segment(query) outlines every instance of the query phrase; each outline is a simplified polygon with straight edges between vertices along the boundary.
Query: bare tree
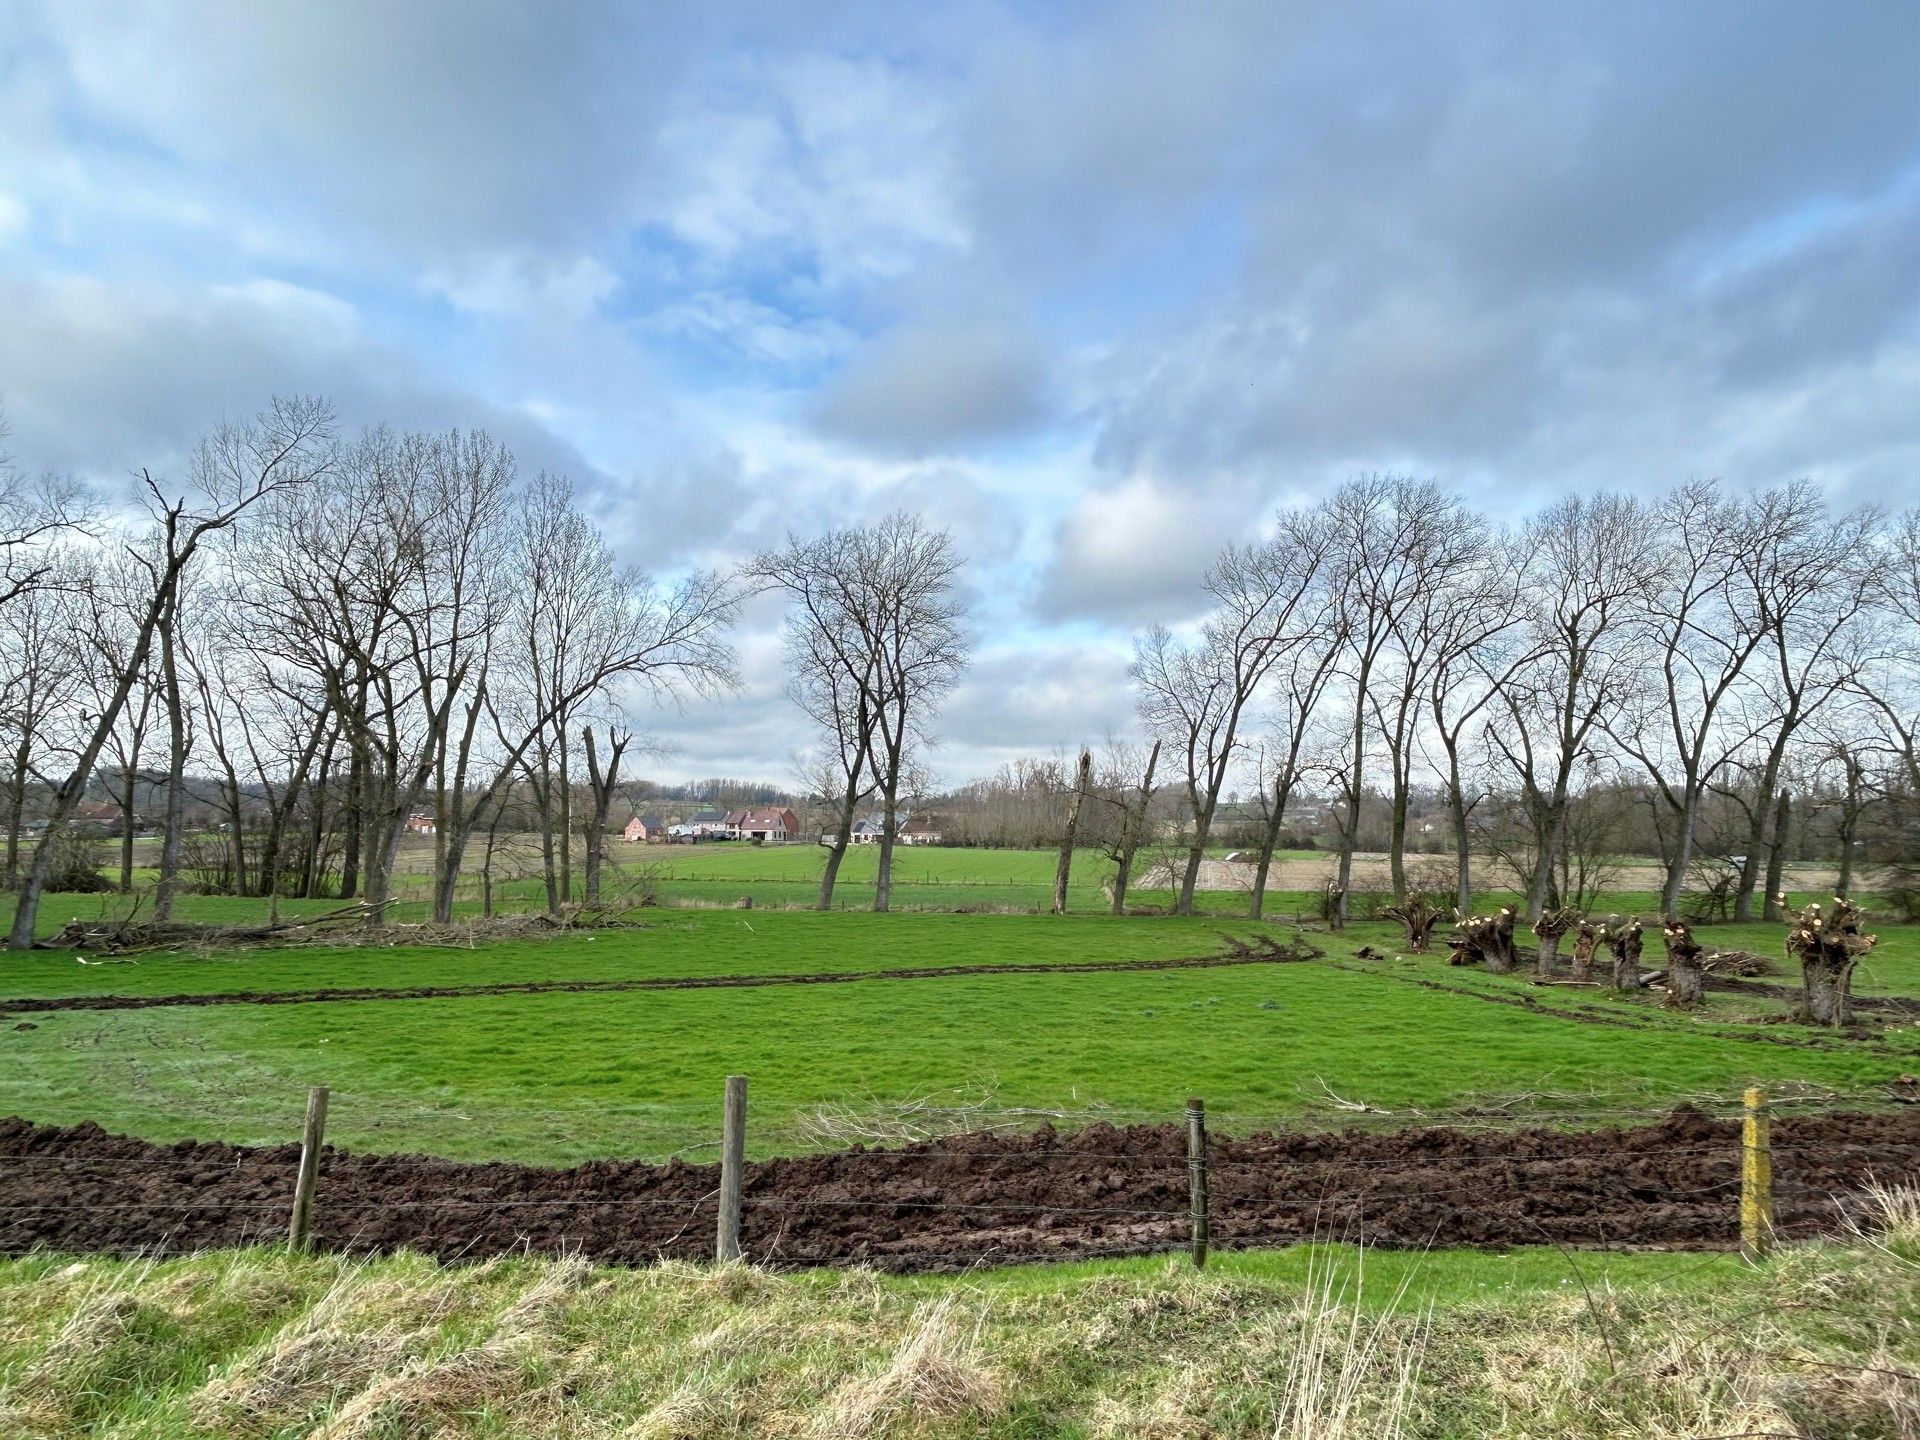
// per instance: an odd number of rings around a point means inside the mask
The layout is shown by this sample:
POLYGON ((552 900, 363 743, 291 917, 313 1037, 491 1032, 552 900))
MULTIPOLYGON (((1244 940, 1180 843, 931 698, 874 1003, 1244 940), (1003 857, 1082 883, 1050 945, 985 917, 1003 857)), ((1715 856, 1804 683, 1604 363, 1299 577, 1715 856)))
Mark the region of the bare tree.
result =
POLYGON ((274 493, 306 483, 331 465, 333 413, 323 401, 306 399, 277 400, 254 423, 225 426, 208 441, 232 461, 218 473, 219 485, 201 497, 201 509, 192 509, 188 498, 167 499, 161 484, 143 471, 142 482, 158 534, 153 589, 140 613, 126 667, 105 706, 84 731, 72 768, 54 792, 49 822, 20 891, 9 936, 10 949, 31 949, 41 897, 51 873, 61 831, 79 804, 99 756, 141 675, 163 616, 174 603, 179 583, 207 537, 233 525, 248 509, 274 493))
POLYGON ((787 620, 787 649, 794 695, 838 757, 840 804, 835 836, 822 881, 820 908, 829 908, 836 871, 851 837, 856 807, 867 794, 877 795, 882 809, 874 909, 890 907, 893 856, 903 797, 911 787, 913 753, 930 739, 927 727, 938 701, 956 684, 967 657, 957 585, 961 562, 947 531, 928 529, 918 517, 896 513, 871 526, 831 533, 811 542, 791 538, 784 548, 758 556, 751 573, 762 582, 785 592, 793 601, 787 620))
POLYGON ((1521 538, 1528 605, 1521 642, 1529 659, 1500 692, 1504 723, 1487 726, 1486 737, 1516 786, 1530 836, 1531 860, 1525 867, 1528 920, 1538 920, 1549 904, 1558 905, 1555 861, 1566 849, 1570 808, 1576 779, 1596 767, 1594 740, 1635 674, 1630 653, 1621 649, 1630 625, 1638 619, 1651 552, 1643 510, 1629 498, 1570 496, 1528 523, 1521 538))
MULTIPOLYGON (((1369 725, 1380 669, 1391 664, 1392 647, 1408 613, 1434 575, 1433 558, 1459 526, 1457 507, 1435 484, 1402 477, 1367 476, 1342 486, 1326 503, 1331 536, 1336 595, 1341 608, 1340 629, 1345 641, 1342 663, 1350 704, 1347 755, 1338 775, 1342 786, 1340 831, 1341 845, 1336 879, 1340 920, 1347 918, 1362 799, 1364 794, 1369 725)), ((1398 713, 1409 716, 1418 679, 1409 665, 1409 678, 1399 689, 1407 698, 1398 713)), ((1404 872, 1395 868, 1396 898, 1404 898, 1404 872)), ((1396 748, 1393 767, 1398 778, 1403 763, 1396 748)))
POLYGON ((635 736, 610 723, 606 730, 607 756, 604 768, 600 761, 592 726, 583 726, 581 732, 589 773, 591 808, 585 836, 585 876, 584 899, 590 906, 600 901, 602 867, 609 814, 623 754, 633 742, 635 736))
POLYGON ((1272 665, 1324 622, 1314 610, 1332 534, 1320 513, 1282 514, 1278 537, 1250 546, 1228 546, 1209 572, 1204 585, 1214 603, 1196 642, 1183 642, 1158 625, 1137 640, 1130 674, 1137 686, 1139 711, 1149 731, 1178 750, 1190 826, 1187 852, 1174 906, 1175 913, 1192 913, 1199 872, 1225 783, 1238 758, 1243 721, 1272 665))
POLYGON ((1742 554, 1765 555, 1776 550, 1776 536, 1761 534, 1761 517, 1725 499, 1715 484, 1701 482, 1680 487, 1662 501, 1651 518, 1660 540, 1636 625, 1638 676, 1618 693, 1603 722, 1617 745, 1641 764, 1651 784, 1667 852, 1662 913, 1675 914, 1693 857, 1702 799, 1713 780, 1753 731, 1731 711, 1739 683, 1769 633, 1761 616, 1735 596, 1742 554))
POLYGON ((1156 786, 1155 779, 1163 742, 1154 738, 1142 757, 1139 746, 1110 736, 1104 748, 1099 783, 1093 794, 1106 821, 1100 827, 1104 851, 1115 866, 1111 887, 1110 913, 1123 916, 1136 857, 1143 839, 1156 786))
POLYGON ((1075 781, 1061 839, 1052 903, 1052 914, 1066 913, 1070 871, 1082 807, 1091 787, 1092 756, 1089 750, 1083 747, 1080 751, 1075 773, 1075 781))

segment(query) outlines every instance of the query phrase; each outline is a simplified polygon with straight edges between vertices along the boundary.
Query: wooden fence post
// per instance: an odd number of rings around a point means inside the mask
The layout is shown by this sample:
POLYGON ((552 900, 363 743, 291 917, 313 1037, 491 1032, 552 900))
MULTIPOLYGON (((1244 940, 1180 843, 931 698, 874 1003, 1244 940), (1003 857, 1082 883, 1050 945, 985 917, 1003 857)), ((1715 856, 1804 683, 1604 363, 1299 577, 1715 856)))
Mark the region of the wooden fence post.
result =
POLYGON ((309 1248, 313 1205, 329 1098, 329 1089, 325 1086, 314 1086, 309 1088, 300 1159, 288 1236, 290 1249, 298 1251, 309 1248))
POLYGON ((716 1260, 723 1263, 740 1259, 740 1246, 743 1173, 747 1103, 747 1077, 735 1075, 726 1078, 725 1089, 716 1260))
POLYGON ((1188 1135, 1192 1261, 1196 1268, 1204 1268, 1208 1255, 1210 1228, 1204 1101, 1200 1098, 1188 1098, 1186 1112, 1188 1135))
POLYGON ((1770 1254, 1773 1240, 1773 1204, 1769 1112, 1763 1092, 1757 1086, 1745 1090, 1740 1211, 1742 1257, 1755 1263, 1770 1254))

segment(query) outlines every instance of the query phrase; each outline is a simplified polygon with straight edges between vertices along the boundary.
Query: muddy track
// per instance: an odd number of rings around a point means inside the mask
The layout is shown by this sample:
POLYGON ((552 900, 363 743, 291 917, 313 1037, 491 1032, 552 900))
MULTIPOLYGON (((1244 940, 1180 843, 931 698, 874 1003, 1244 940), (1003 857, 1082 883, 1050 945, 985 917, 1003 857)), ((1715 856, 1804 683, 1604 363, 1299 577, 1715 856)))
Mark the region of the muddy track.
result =
POLYGON ((506 982, 458 986, 324 988, 293 991, 244 991, 154 996, 105 995, 0 999, 0 1016, 63 1011, 135 1010, 186 1006, 306 1004, 377 1000, 440 999, 523 994, 743 988, 1029 974, 1092 974, 1300 963, 1317 957, 1318 952, 1294 953, 1280 947, 1260 950, 1245 949, 1222 955, 1133 961, 968 965, 898 968, 861 972, 832 972, 599 980, 506 982))
MULTIPOLYGON (((1285 1133, 1214 1139, 1210 1153, 1214 1242, 1232 1248, 1326 1237, 1403 1247, 1541 1244, 1715 1250, 1737 1243, 1738 1127, 1684 1106, 1658 1125, 1597 1131, 1409 1129, 1395 1132, 1285 1133)), ((747 1166, 744 1245, 751 1260, 780 1267, 861 1263, 900 1272, 1179 1248, 1188 1236, 1186 1139, 1180 1126, 1093 1127, 1072 1133, 966 1134, 892 1150, 861 1150, 758 1162, 747 1166)), ((717 1166, 601 1160, 561 1171, 508 1164, 463 1164, 426 1156, 353 1154, 328 1149, 323 1160, 314 1226, 319 1245, 352 1253, 414 1248, 451 1261, 526 1249, 631 1264, 711 1256, 717 1166)), ((190 1142, 166 1146, 109 1135, 93 1124, 64 1129, 0 1119, 0 1252, 176 1253, 274 1240, 284 1233, 298 1150, 190 1142)), ((1792 1239, 1832 1232, 1841 1225, 1842 1201, 1867 1183, 1920 1179, 1920 1112, 1776 1118, 1773 1129, 1778 1229, 1792 1239)))

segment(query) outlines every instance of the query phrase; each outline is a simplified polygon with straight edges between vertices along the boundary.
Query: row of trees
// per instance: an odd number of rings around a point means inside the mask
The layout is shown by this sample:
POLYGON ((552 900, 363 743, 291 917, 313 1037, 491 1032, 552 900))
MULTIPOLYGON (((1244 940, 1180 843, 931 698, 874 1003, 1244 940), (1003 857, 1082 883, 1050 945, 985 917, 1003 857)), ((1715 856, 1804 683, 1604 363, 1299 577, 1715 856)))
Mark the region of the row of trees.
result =
POLYGON ((1176 907, 1188 911, 1222 798, 1236 782, 1255 795, 1262 817, 1261 874, 1295 796, 1309 789, 1332 798, 1339 845, 1338 905, 1347 906, 1363 798, 1385 795, 1393 901, 1406 901, 1409 801, 1419 786, 1437 784, 1447 800, 1459 907, 1470 908, 1475 841, 1499 847, 1522 876, 1531 919, 1577 895, 1592 847, 1580 833, 1587 798, 1633 785, 1648 795, 1664 871, 1662 909, 1673 914, 1696 857, 1703 814, 1716 796, 1740 808, 1747 820, 1734 911, 1748 918, 1759 894, 1773 919, 1793 779, 1821 761, 1844 756, 1849 793, 1893 804, 1907 833, 1920 764, 1920 509, 1891 517, 1869 507, 1836 514, 1808 482, 1738 497, 1711 483, 1687 484, 1652 502, 1617 494, 1567 498, 1517 528, 1502 527, 1438 485, 1399 477, 1363 477, 1311 507, 1283 513, 1266 539, 1226 549, 1205 578, 1212 609, 1193 635, 1156 627, 1137 639, 1132 669, 1144 722, 1173 758, 1188 825, 1176 907))
MULTIPOLYGON (((968 660, 960 558, 948 534, 906 514, 773 547, 729 577, 700 571, 664 583, 619 564, 562 478, 519 475, 512 455, 482 433, 342 435, 324 402, 295 398, 205 436, 177 487, 142 473, 137 520, 96 516, 74 486, 0 467, 0 708, 4 717, 5 883, 20 890, 13 940, 24 942, 58 857, 58 835, 94 785, 132 816, 143 791, 161 797, 158 919, 170 912, 185 870, 190 787, 220 816, 224 869, 239 892, 390 899, 398 842, 416 815, 432 817, 434 912, 449 917, 474 841, 532 813, 550 907, 598 887, 602 836, 643 743, 625 717, 629 703, 721 689, 736 682, 727 633, 746 595, 771 590, 787 601, 784 674, 814 733, 804 786, 828 843, 819 900, 826 907, 857 820, 875 808, 882 827, 876 906, 888 908, 896 822, 928 785, 931 721, 968 660), (52 823, 34 842, 28 796, 52 823)), ((1569 499, 1508 531, 1435 484, 1371 476, 1279 518, 1267 537, 1227 548, 1206 576, 1210 613, 1191 631, 1142 634, 1132 663, 1145 739, 1020 767, 951 796, 962 841, 1090 846, 1111 858, 1119 910, 1140 849, 1178 831, 1177 908, 1190 911, 1209 843, 1253 841, 1252 909, 1299 800, 1331 810, 1344 909, 1363 837, 1387 850, 1394 901, 1407 899, 1416 801, 1439 794, 1459 906, 1469 907, 1477 855, 1494 854, 1522 881, 1532 917, 1587 894, 1624 805, 1639 805, 1666 865, 1664 909, 1673 911, 1702 841, 1741 858, 1736 914, 1775 894, 1798 791, 1837 793, 1843 878, 1861 818, 1878 805, 1899 848, 1920 773, 1920 513, 1835 512, 1805 483, 1742 498, 1696 483, 1649 502, 1613 495, 1569 499)))
POLYGON ((27 946, 64 832, 97 775, 133 814, 142 777, 160 771, 164 811, 154 918, 168 917, 181 883, 189 770, 210 778, 240 893, 360 896, 376 916, 390 896, 396 852, 411 816, 433 816, 435 915, 447 919, 473 836, 494 824, 515 785, 527 786, 541 815, 550 892, 571 895, 575 798, 583 789, 601 826, 633 734, 619 722, 624 698, 713 690, 735 679, 727 634, 741 599, 735 582, 701 571, 666 584, 618 563, 562 478, 519 476, 512 454, 482 433, 415 434, 376 428, 343 439, 325 401, 287 398, 250 422, 223 425, 202 439, 178 488, 142 472, 140 520, 91 525, 74 489, 0 469, 0 609, 8 738, 6 880, 19 891, 10 944, 27 946), (25 796, 46 792, 46 829, 28 857, 23 846, 25 796))

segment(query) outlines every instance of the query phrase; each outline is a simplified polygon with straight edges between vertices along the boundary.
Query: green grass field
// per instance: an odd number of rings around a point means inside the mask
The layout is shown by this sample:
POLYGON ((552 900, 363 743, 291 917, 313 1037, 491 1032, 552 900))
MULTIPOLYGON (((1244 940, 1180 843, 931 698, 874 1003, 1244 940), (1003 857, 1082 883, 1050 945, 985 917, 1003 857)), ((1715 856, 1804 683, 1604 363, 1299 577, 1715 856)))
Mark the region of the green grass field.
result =
MULTIPOLYGON (((930 1107, 946 1123, 1170 1119, 1188 1094, 1202 1094, 1225 1129, 1353 1119, 1333 1098, 1376 1108, 1367 1123, 1411 1123, 1474 1106, 1517 1105, 1521 1113, 1597 1122, 1652 1111, 1683 1097, 1729 1102, 1749 1082, 1862 1091, 1920 1066, 1920 1030, 1908 1024, 1867 1040, 1750 1022, 1782 1004, 1716 995, 1699 1016, 1672 1015, 1649 996, 1552 989, 1447 966, 1442 956, 1356 960, 1360 946, 1392 947, 1395 932, 1376 924, 1314 939, 1330 952, 1318 963, 1097 973, 978 975, 729 989, 636 990, 34 1013, 26 1030, 0 1022, 0 1112, 168 1139, 284 1140, 295 1133, 307 1084, 334 1087, 330 1137, 349 1147, 564 1162, 597 1155, 698 1154, 713 1142, 722 1076, 752 1077, 751 1149, 765 1155, 896 1133, 905 1116, 930 1107)), ((83 965, 56 951, 0 959, 0 995, 231 993, 235 991, 876 971, 903 968, 1139 961, 1213 954, 1251 926, 1198 919, 673 910, 649 912, 645 926, 463 947, 321 946, 212 954, 149 954, 132 963, 83 965)), ((1912 994, 1920 974, 1920 929, 1891 933, 1858 988, 1912 994)), ((1759 950, 1775 927, 1727 928, 1714 941, 1759 950)))
MULTIPOLYGON (((1899 1435, 1914 1418, 1920 1210, 1907 1196, 1890 1237, 1794 1249, 1760 1270, 1715 1254, 1360 1252, 1326 1245, 1222 1255, 1204 1276, 1164 1259, 1102 1260, 935 1277, 762 1273, 671 1265, 635 1272, 524 1258, 445 1268, 409 1254, 364 1261, 240 1250, 151 1263, 42 1255, 0 1261, 0 1433, 150 1440, 177 1435, 716 1437, 748 1434, 1051 1437, 1899 1435)), ((126 996, 834 974, 846 982, 21 1013, 0 1017, 0 1113, 152 1137, 283 1143, 297 1137, 307 1085, 333 1087, 328 1140, 349 1148, 562 1164, 599 1156, 714 1156, 724 1075, 751 1076, 749 1151, 763 1156, 984 1124, 1170 1121, 1198 1093, 1222 1132, 1289 1124, 1639 1123, 1683 1098, 1724 1110, 1753 1082, 1784 1100, 1860 1102, 1920 1062, 1920 1027, 1884 1016, 1860 1036, 1756 1022, 1785 1010, 1778 999, 1714 994, 1695 1016, 1664 1011, 1657 996, 1547 988, 1399 952, 1398 927, 1357 923, 1304 964, 885 978, 883 970, 1157 962, 1222 953, 1230 937, 1292 936, 1292 926, 1220 917, 1111 917, 1082 889, 1078 914, 952 913, 966 875, 1046 892, 1051 857, 933 851, 912 880, 947 913, 777 909, 649 908, 627 926, 510 940, 452 931, 432 945, 364 943, 148 953, 118 961, 54 950, 0 956, 0 997, 126 996)), ((1886 926, 1855 987, 1861 994, 1920 995, 1920 927, 1886 926)), ((713 847, 718 887, 804 885, 747 866, 812 856, 713 847)), ((1779 925, 1711 928, 1709 945, 1779 955, 1779 925)), ((257 920, 265 902, 187 896, 184 918, 257 920)), ((44 912, 50 929, 102 900, 57 895, 44 912)))

